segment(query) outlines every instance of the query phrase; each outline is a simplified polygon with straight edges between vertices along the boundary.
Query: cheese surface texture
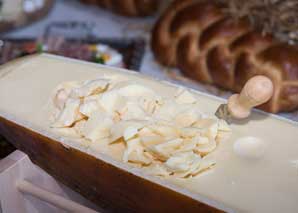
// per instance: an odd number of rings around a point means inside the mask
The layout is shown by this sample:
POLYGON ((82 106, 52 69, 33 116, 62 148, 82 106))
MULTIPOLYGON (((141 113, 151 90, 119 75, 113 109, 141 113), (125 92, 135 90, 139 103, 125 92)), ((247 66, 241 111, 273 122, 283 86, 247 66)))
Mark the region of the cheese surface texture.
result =
POLYGON ((106 149, 112 149, 112 146, 118 147, 118 159, 120 155, 122 161, 143 168, 149 173, 156 176, 165 177, 171 176, 182 178, 188 178, 193 177, 211 168, 216 163, 215 159, 211 159, 207 155, 216 149, 217 145, 231 130, 226 122, 206 115, 199 111, 198 99, 185 89, 178 88, 171 98, 159 95, 155 90, 133 81, 111 79, 107 77, 84 81, 64 82, 57 86, 50 101, 53 111, 51 118, 51 127, 59 132, 80 137, 85 140, 87 146, 100 150, 104 143, 106 149))
MULTIPOLYGON (((192 121, 192 117, 188 116, 193 111, 185 112, 185 117, 191 118, 184 121, 183 116, 171 117, 174 109, 168 100, 173 100, 179 104, 193 104, 197 106, 194 111, 199 113, 197 118, 202 121, 197 123, 192 127, 208 126, 213 127, 212 123, 199 118, 205 118, 203 112, 207 115, 212 115, 223 101, 195 91, 188 91, 192 96, 185 98, 179 98, 185 91, 174 85, 155 80, 139 74, 121 69, 110 68, 54 56, 43 54, 2 66, 0 70, 0 116, 6 118, 46 136, 68 147, 78 149, 95 157, 141 177, 190 196, 195 199, 220 208, 219 203, 237 212, 260 212, 265 213, 298 212, 297 198, 298 194, 298 137, 297 124, 286 121, 271 115, 253 111, 249 120, 231 124, 232 133, 227 139, 216 144, 216 148, 206 155, 199 155, 205 160, 200 162, 201 167, 209 166, 212 161, 216 163, 214 167, 189 178, 181 178, 176 175, 169 175, 168 170, 174 169, 178 171, 188 167, 189 162, 196 162, 199 153, 208 151, 213 146, 207 147, 202 146, 210 142, 202 135, 193 138, 201 148, 192 152, 197 155, 180 153, 171 158, 164 159, 160 165, 156 163, 144 166, 134 162, 121 163, 126 149, 134 149, 138 143, 137 135, 148 135, 150 130, 134 120, 128 120, 117 123, 112 119, 99 113, 94 114, 92 123, 98 122, 96 118, 106 120, 98 125, 101 134, 91 131, 91 123, 85 128, 85 117, 90 116, 94 108, 99 109, 91 96, 84 99, 84 103, 77 102, 75 98, 68 99, 73 87, 81 87, 84 82, 91 82, 84 86, 82 91, 74 91, 77 96, 88 94, 94 85, 90 80, 102 79, 100 85, 104 88, 100 95, 100 102, 104 111, 110 112, 125 104, 125 98, 114 98, 124 93, 131 94, 130 89, 124 89, 129 81, 135 88, 139 85, 148 89, 141 89, 147 94, 153 90, 155 95, 160 96, 165 100, 166 108, 160 106, 158 119, 173 119, 183 126, 192 121), (89 138, 106 137, 106 128, 115 138, 122 137, 131 141, 130 147, 125 143, 110 142, 101 138, 100 143, 92 143, 91 139, 83 138, 80 134, 86 134, 89 138), (81 113, 73 128, 65 128, 60 126, 73 122, 73 115, 78 103, 81 113), (108 90, 122 88, 118 95, 112 94, 104 95, 108 90), (69 106, 68 113, 59 114, 59 110, 63 110, 64 104, 69 106), (55 122, 56 115, 65 118, 55 122), (247 137, 258 138, 258 141, 247 139, 247 137), (126 126, 130 126, 124 133, 122 131, 126 126), (156 179, 151 175, 165 177, 156 179), (145 176, 145 170, 152 174, 145 176), (56 104, 52 103, 56 96, 56 104), (107 82, 109 86, 105 88, 107 82), (135 137, 137 128, 138 133, 135 137), (259 147, 262 149, 260 154, 259 147), (61 92, 57 93, 60 88, 61 92)), ((164 142, 163 135, 150 135, 143 140, 150 146, 164 142)), ((142 113, 134 104, 130 104, 132 110, 127 111, 126 118, 142 113)), ((193 128, 178 126, 184 130, 181 134, 186 138, 194 135, 193 128)), ((173 134, 172 128, 161 128, 156 124, 153 129, 159 129, 159 133, 173 134)), ((176 145, 181 142, 177 137, 167 141, 168 144, 176 145)), ((158 146, 154 150, 168 150, 168 145, 158 146)), ((153 109, 150 104, 144 104, 149 111, 153 109)), ((136 152, 128 158, 135 159, 136 152)), ((209 134, 215 134, 212 127, 209 134)), ((166 156, 166 152, 162 152, 161 157, 166 156)), ((146 162, 147 158, 141 160, 146 162)))

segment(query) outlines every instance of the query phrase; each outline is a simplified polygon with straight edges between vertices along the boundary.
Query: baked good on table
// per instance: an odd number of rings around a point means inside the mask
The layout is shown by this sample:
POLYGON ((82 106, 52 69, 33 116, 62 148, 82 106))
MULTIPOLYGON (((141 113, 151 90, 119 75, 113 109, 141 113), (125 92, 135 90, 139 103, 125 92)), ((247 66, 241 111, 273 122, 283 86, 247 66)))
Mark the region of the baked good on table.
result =
POLYGON ((222 1, 206 1, 186 0, 184 1, 174 1, 159 19, 154 28, 152 34, 152 48, 156 58, 161 63, 168 66, 177 66, 186 75, 198 81, 215 85, 232 91, 239 92, 247 80, 255 75, 266 75, 273 81, 275 89, 272 99, 260 108, 266 111, 276 113, 282 111, 290 111, 298 108, 298 45, 290 45, 269 33, 264 34, 251 23, 250 19, 245 16, 236 19, 224 10, 226 8, 222 1))
POLYGON ((83 2, 100 6, 101 7, 105 8, 119 14, 126 16, 145 16, 153 14, 157 9, 159 0, 80 0, 83 2))
POLYGON ((29 24, 43 17, 48 13, 52 6, 54 1, 52 0, 3 0, 1 1, 0 2, 0 32, 8 31, 17 27, 23 26, 27 24, 29 24))

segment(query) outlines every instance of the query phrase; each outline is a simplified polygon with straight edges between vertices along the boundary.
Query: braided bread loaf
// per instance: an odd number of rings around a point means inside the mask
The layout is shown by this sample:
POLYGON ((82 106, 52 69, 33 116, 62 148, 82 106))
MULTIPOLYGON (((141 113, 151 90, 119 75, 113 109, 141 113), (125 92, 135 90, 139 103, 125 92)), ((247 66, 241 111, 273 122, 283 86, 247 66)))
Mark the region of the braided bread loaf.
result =
POLYGON ((152 48, 157 60, 161 63, 168 66, 177 66, 186 75, 201 82, 213 84, 218 86, 235 92, 239 92, 247 80, 255 75, 265 75, 272 80, 275 88, 274 94, 270 101, 259 107, 268 112, 290 111, 298 108, 298 47, 279 42, 270 35, 264 35, 253 28, 248 20, 244 18, 237 20, 227 16, 219 5, 209 1, 183 0, 185 1, 174 1, 160 18, 153 29, 152 38, 152 48))
POLYGON ((152 14, 156 11, 158 4, 158 0, 80 0, 83 2, 100 6, 101 7, 106 8, 116 13, 126 16, 146 16, 152 14))

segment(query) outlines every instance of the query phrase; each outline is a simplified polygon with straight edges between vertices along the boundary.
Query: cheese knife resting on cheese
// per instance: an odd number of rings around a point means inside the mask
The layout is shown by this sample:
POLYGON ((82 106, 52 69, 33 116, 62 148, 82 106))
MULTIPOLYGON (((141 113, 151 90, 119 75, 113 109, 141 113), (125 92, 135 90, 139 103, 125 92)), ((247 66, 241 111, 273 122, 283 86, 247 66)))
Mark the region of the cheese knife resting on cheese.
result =
MULTIPOLYGON (((75 169, 82 172, 89 171, 90 167, 99 167, 99 175, 95 178, 89 173, 83 176, 85 180, 95 184, 107 193, 111 190, 118 189, 136 204, 139 197, 125 192, 131 180, 136 188, 149 191, 155 189, 164 196, 173 195, 156 187, 148 187, 148 183, 134 177, 139 177, 178 194, 227 212, 298 212, 297 200, 298 194, 298 138, 297 124, 273 115, 250 110, 251 108, 264 103, 271 98, 273 89, 271 80, 263 76, 255 76, 248 81, 239 95, 234 95, 229 98, 228 103, 217 110, 222 101, 199 92, 169 83, 155 80, 140 74, 122 69, 106 67, 50 55, 42 54, 11 62, 0 68, 0 127, 1 133, 12 138, 19 147, 30 155, 34 155, 35 162, 56 177, 75 183, 94 197, 100 192, 80 182, 82 173, 70 173, 75 169), (114 172, 128 171, 130 174, 124 182, 117 172, 106 176, 102 172, 108 168, 114 172), (80 163, 72 164, 76 159, 74 150, 80 150, 80 163), (248 118, 246 123, 230 122, 229 116, 236 120, 248 118), (114 184, 115 188, 105 188, 106 184, 114 184), (110 177, 120 182, 109 182, 110 177), (33 132, 39 134, 32 139, 33 132), (70 162, 67 155, 72 156, 70 162), (121 170, 113 170, 115 166, 121 170), (113 166, 108 167, 103 162, 113 166), (63 145, 63 149, 56 144, 63 145)), ((126 199, 121 200, 121 193, 111 193, 111 197, 115 196, 125 204, 126 199)), ((144 193, 144 197, 153 203, 154 197, 144 193)))

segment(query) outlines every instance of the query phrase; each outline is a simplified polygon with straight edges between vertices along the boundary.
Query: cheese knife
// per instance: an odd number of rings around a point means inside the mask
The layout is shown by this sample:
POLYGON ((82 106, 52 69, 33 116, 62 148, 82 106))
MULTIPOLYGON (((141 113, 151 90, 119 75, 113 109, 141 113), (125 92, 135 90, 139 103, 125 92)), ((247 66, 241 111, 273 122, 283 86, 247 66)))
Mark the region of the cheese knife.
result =
POLYGON ((223 119, 230 123, 232 119, 244 119, 249 117, 252 108, 260 105, 265 103, 270 100, 273 95, 274 88, 272 81, 268 77, 261 75, 257 75, 248 80, 239 94, 235 94, 230 96, 226 104, 221 104, 217 110, 216 110, 215 114, 218 118, 223 119))

